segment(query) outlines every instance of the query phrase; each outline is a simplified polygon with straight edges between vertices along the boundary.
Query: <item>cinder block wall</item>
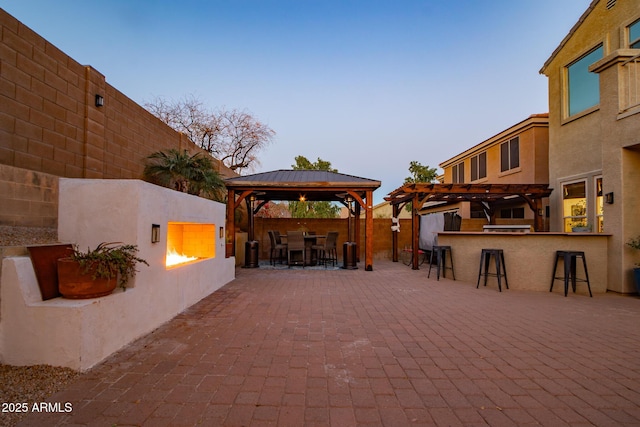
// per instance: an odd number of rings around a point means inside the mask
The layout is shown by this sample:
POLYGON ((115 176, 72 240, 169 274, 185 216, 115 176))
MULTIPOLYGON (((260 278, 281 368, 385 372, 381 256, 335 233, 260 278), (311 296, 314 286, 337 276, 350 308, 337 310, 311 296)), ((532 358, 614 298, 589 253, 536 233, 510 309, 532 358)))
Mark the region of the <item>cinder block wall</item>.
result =
MULTIPOLYGON (((91 67, 80 64, 0 8, 0 164, 60 177, 77 178, 141 179, 145 158, 153 152, 172 148, 187 149, 191 154, 201 150, 183 135, 173 130, 115 88, 106 83, 105 76, 91 67), (95 95, 104 97, 104 106, 96 107, 95 95)), ((42 215, 42 211, 49 209, 47 198, 27 205, 22 198, 12 198, 16 188, 43 193, 49 192, 49 180, 41 190, 33 190, 35 175, 25 175, 21 172, 7 172, 2 177, 0 223, 20 225, 51 224, 49 213, 42 215), (7 204, 11 205, 12 212, 5 212, 7 204), (25 180, 32 180, 25 188, 25 180), (9 179, 12 173, 17 181, 9 179)), ((226 176, 236 175, 217 161, 220 172, 226 176)))
MULTIPOLYGON (((309 218, 305 219, 293 218, 268 218, 256 217, 254 223, 255 239, 259 241, 259 259, 269 259, 270 243, 268 230, 277 230, 284 234, 290 230, 314 231, 319 235, 326 235, 328 231, 339 231, 337 245, 339 262, 342 262, 342 251, 344 242, 348 240, 347 235, 347 219, 329 219, 309 218)), ((374 259, 392 259, 392 233, 390 228, 392 223, 390 218, 374 218, 373 243, 373 253, 374 259)), ((401 228, 398 237, 398 246, 400 250, 406 246, 411 246, 411 219, 400 219, 401 228)), ((364 248, 365 220, 360 220, 360 240, 358 244, 361 261, 364 261, 364 248)))
POLYGON ((58 196, 58 177, 48 174, 13 167, 0 164, 0 200, 2 200, 2 209, 0 209, 0 225, 20 225, 25 226, 55 228, 57 224, 58 196))

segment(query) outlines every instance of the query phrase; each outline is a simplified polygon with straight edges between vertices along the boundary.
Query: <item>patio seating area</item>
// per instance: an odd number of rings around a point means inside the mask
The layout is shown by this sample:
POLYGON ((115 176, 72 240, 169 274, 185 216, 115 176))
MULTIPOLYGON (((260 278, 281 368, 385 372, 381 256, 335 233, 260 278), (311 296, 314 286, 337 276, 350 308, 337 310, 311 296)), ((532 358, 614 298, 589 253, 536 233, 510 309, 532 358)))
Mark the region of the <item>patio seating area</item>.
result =
POLYGON ((322 265, 326 267, 330 261, 332 268, 338 264, 337 249, 336 244, 339 232, 335 231, 330 231, 325 235, 321 235, 314 232, 307 232, 295 230, 288 231, 285 235, 276 230, 268 230, 269 240, 269 263, 271 267, 275 267, 277 263, 281 264, 286 263, 287 267, 298 266, 304 267, 322 265))
POLYGON ((396 426, 416 425, 637 425, 640 421, 640 369, 636 361, 640 340, 638 298, 608 293, 589 296, 573 294, 506 289, 499 293, 495 284, 477 289, 473 281, 427 278, 427 269, 414 270, 404 264, 380 261, 373 272, 358 270, 292 270, 236 269, 236 279, 154 331, 80 376, 79 380, 51 398, 50 402, 72 402, 72 413, 31 413, 22 423, 29 426, 74 425, 372 425, 396 426))

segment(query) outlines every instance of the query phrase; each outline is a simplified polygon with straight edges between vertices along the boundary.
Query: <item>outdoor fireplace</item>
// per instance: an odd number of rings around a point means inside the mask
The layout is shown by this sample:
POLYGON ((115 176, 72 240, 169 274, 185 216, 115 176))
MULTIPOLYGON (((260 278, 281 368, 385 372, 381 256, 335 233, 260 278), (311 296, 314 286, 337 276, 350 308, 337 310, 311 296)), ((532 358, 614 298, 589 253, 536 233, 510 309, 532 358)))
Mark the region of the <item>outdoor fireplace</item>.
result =
POLYGON ((80 248, 94 248, 101 242, 121 242, 138 246, 140 258, 147 260, 149 266, 140 264, 127 292, 118 290, 100 299, 70 300, 59 298, 42 301, 32 263, 28 256, 5 256, 2 265, 2 326, 0 330, 0 353, 3 364, 67 366, 77 370, 86 370, 131 342, 150 332, 235 278, 235 258, 225 258, 225 204, 132 179, 80 179, 60 178, 58 190, 58 240, 75 244, 80 248), (171 267, 166 265, 168 248, 197 260, 171 267), (67 332, 62 337, 59 331, 61 324, 67 332))
POLYGON ((215 257, 216 229, 215 224, 184 222, 168 222, 167 227, 167 240, 166 267, 170 268, 197 261, 215 257))

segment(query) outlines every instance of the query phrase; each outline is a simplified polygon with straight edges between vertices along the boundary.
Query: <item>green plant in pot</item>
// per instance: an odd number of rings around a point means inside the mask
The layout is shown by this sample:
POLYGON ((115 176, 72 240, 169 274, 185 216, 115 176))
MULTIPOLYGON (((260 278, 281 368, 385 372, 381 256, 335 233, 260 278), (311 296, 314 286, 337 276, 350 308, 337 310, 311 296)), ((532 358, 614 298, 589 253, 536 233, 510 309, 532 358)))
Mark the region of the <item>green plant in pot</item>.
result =
MULTIPOLYGON (((636 262, 634 269, 634 278, 636 290, 640 296, 640 262, 636 262)), ((627 243, 627 245, 636 250, 640 250, 640 236, 630 239, 627 243)))
POLYGON ((591 232, 592 230, 592 225, 586 222, 581 222, 573 224, 572 228, 572 232, 591 232))
POLYGON ((129 279, 135 276, 137 263, 149 265, 147 261, 137 256, 138 250, 137 245, 123 244, 116 242, 108 243, 102 242, 94 250, 89 249, 85 252, 79 250, 76 246, 70 256, 58 260, 58 280, 59 290, 63 297, 76 299, 93 298, 108 295, 118 286, 125 289, 129 279))

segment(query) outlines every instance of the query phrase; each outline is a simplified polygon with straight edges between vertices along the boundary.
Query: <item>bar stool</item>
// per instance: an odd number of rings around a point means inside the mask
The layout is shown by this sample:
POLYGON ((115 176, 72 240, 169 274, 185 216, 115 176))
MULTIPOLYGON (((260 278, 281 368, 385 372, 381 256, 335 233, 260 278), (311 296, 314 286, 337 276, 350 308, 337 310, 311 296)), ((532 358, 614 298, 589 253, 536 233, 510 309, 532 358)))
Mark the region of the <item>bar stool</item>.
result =
POLYGON ((477 286, 478 289, 481 277, 484 276, 484 286, 487 286, 487 276, 496 276, 500 293, 502 289, 501 284, 501 278, 504 277, 505 285, 509 290, 503 251, 502 249, 482 249, 480 263, 477 286), (489 268, 490 262, 492 255, 495 259, 496 273, 489 273, 489 268), (484 274, 483 271, 483 264, 484 266, 484 274))
POLYGON ((442 277, 445 277, 445 273, 446 269, 450 269, 453 276, 453 280, 455 280, 455 274, 453 266, 453 261, 452 257, 451 246, 433 246, 430 257, 429 266, 428 277, 429 279, 434 258, 434 254, 436 259, 437 275, 437 279, 439 282, 440 272, 442 268, 442 277), (448 251, 451 263, 451 267, 446 267, 446 255, 448 251))
POLYGON ((569 281, 571 281, 573 292, 576 293, 576 282, 586 282, 587 284, 590 297, 592 297, 586 261, 585 253, 582 251, 556 251, 555 263, 553 271, 550 289, 550 292, 552 292, 555 280, 564 279, 564 293, 566 298, 568 291, 568 287, 569 281), (582 258, 585 278, 577 278, 576 271, 577 258, 582 258), (558 261, 562 257, 564 265, 564 276, 556 276, 558 261))

